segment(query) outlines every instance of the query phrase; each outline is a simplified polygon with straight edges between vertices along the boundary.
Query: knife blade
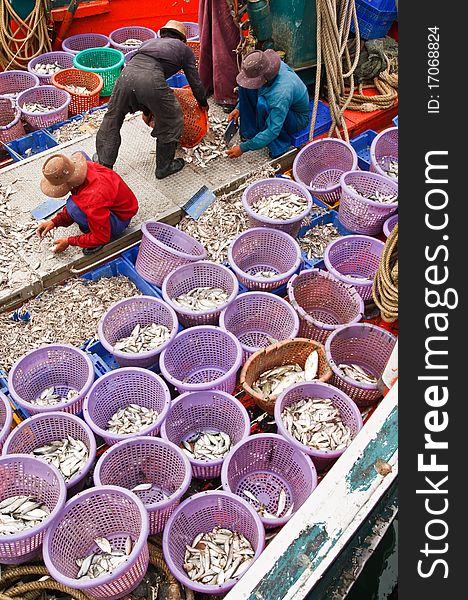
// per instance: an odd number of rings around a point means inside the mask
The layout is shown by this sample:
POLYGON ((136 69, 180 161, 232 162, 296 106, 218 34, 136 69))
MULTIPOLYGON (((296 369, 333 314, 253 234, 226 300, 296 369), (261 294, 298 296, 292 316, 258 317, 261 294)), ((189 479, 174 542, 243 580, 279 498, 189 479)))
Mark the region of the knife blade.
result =
POLYGON ((237 132, 238 131, 238 127, 237 123, 233 120, 231 120, 228 125, 225 131, 224 136, 224 141, 228 144, 237 132))

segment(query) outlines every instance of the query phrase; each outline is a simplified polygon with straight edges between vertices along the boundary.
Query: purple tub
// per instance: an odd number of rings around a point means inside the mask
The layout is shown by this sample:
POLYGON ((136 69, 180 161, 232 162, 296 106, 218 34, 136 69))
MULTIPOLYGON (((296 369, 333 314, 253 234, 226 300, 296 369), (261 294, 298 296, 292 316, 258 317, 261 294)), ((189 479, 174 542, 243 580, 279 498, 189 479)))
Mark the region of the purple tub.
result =
POLYGON ((341 418, 344 424, 350 427, 352 438, 356 437, 363 425, 361 414, 355 403, 342 391, 327 383, 318 382, 298 383, 291 386, 277 398, 274 411, 275 420, 278 428, 278 433, 300 450, 310 456, 317 470, 323 470, 344 453, 346 449, 331 451, 321 451, 301 443, 288 432, 283 424, 281 414, 285 408, 305 398, 312 398, 331 399, 334 406, 340 410, 341 418))
POLYGON ((395 226, 398 222, 398 214, 395 214, 387 219, 384 223, 383 227, 383 231, 384 235, 388 238, 390 234, 393 230, 395 226))
POLYGON ((8 398, 4 394, 0 392, 0 452, 6 439, 9 435, 12 424, 13 418, 13 412, 8 398))
POLYGON ((122 43, 129 39, 139 39, 142 43, 148 40, 156 38, 156 32, 149 28, 138 26, 129 26, 127 27, 122 27, 113 31, 109 34, 109 38, 111 46, 116 49, 121 51, 123 54, 127 54, 135 50, 135 47, 127 46, 122 43))
POLYGON ((86 353, 79 349, 67 344, 49 344, 31 351, 21 357, 13 365, 8 376, 8 386, 13 400, 29 413, 34 414, 61 411, 74 414, 81 412, 84 398, 90 389, 94 379, 94 369, 92 361, 86 353), (44 390, 54 386, 59 393, 65 395, 72 389, 79 391, 78 396, 68 401, 52 406, 39 406, 32 403, 44 390))
MULTIPOLYGON (((173 402, 166 418, 161 428, 161 436, 180 447, 183 442, 200 432, 222 432, 227 434, 231 439, 233 446, 250 435, 250 420, 247 412, 238 399, 222 391, 201 391, 197 392, 184 393, 173 402)), ((201 479, 210 479, 219 477, 224 458, 213 461, 204 461, 188 457, 191 464, 194 477, 201 479)))
POLYGON ((149 517, 149 534, 154 535, 161 532, 170 516, 178 505, 189 486, 192 475, 191 467, 188 459, 178 447, 167 441, 152 437, 143 436, 122 441, 108 449, 100 458, 96 465, 94 472, 94 482, 96 486, 105 485, 113 485, 132 490, 135 486, 147 482, 159 487, 161 491, 152 490, 136 493, 147 509, 149 517), (169 497, 164 499, 163 492, 169 497))
POLYGON ((86 49, 108 47, 110 46, 110 41, 108 37, 104 35, 96 33, 87 33, 83 34, 76 34, 65 39, 62 43, 62 50, 75 55, 81 51, 86 49))
POLYGON ((147 435, 156 436, 170 406, 170 395, 168 387, 161 377, 146 369, 133 367, 126 367, 107 373, 95 382, 84 401, 83 408, 83 414, 86 421, 93 431, 102 438, 109 445, 134 437, 147 435), (107 423, 114 413, 121 408, 127 407, 131 403, 157 411, 159 415, 155 422, 151 425, 134 434, 117 434, 107 431, 107 423))
POLYGON ((185 586, 197 592, 211 595, 227 593, 247 571, 227 582, 217 585, 206 585, 190 580, 183 567, 186 544, 191 544, 196 536, 201 532, 209 532, 216 526, 227 528, 242 534, 249 540, 255 552, 254 562, 264 549, 265 541, 265 532, 261 521, 257 513, 247 502, 235 495, 224 491, 209 491, 196 494, 186 500, 178 507, 167 523, 163 535, 163 553, 169 569, 176 579, 185 586))
POLYGON ((63 121, 67 120, 68 116, 68 107, 71 100, 71 96, 67 91, 59 89, 52 85, 43 85, 23 91, 17 96, 17 104, 21 110, 22 116, 29 125, 32 130, 42 129, 63 121), (52 110, 39 114, 27 111, 23 108, 25 104, 32 102, 54 107, 52 110))
POLYGON ((370 150, 370 171, 388 177, 387 172, 388 165, 392 161, 398 162, 398 127, 392 127, 383 131, 376 136, 372 142, 370 150))
POLYGON ((73 55, 68 52, 60 51, 55 52, 48 52, 40 55, 30 60, 28 64, 28 71, 37 76, 41 85, 48 85, 52 84, 51 79, 52 75, 43 75, 36 72, 35 66, 40 63, 45 64, 52 63, 57 63, 64 69, 68 69, 73 67, 73 55))
POLYGON ((55 523, 50 527, 44 539, 43 556, 45 564, 52 577, 62 584, 84 592, 97 600, 121 598, 135 589, 143 579, 149 563, 149 553, 147 543, 149 532, 148 514, 143 504, 135 494, 116 486, 100 486, 82 492, 67 502, 55 523), (127 537, 131 537, 134 545, 127 561, 120 565, 110 574, 106 574, 91 580, 76 580, 79 569, 75 561, 99 549, 94 540, 98 537, 106 537, 115 549, 124 550, 127 537))
POLYGON ((1 487, 0 502, 11 496, 25 495, 32 496, 46 504, 52 513, 39 525, 17 534, 9 535, 0 535, 0 563, 13 564, 20 564, 31 561, 39 552, 46 530, 54 523, 65 503, 66 497, 66 487, 62 476, 54 466, 36 458, 21 454, 11 454, 0 458, 0 475, 1 487))
POLYGON ((15 99, 22 92, 34 87, 39 86, 39 78, 34 74, 20 70, 12 70, 0 72, 0 96, 9 96, 15 99))
POLYGON ((17 107, 13 98, 0 96, 0 143, 5 144, 9 142, 25 135, 25 130, 21 120, 21 110, 17 107))
POLYGON ((249 492, 259 500, 271 514, 276 514, 278 506, 278 498, 281 490, 287 495, 283 515, 292 505, 293 509, 291 515, 274 518, 260 516, 265 528, 271 528, 283 526, 308 498, 317 485, 317 474, 313 462, 299 449, 281 436, 276 434, 258 434, 240 442, 229 454, 224 462, 221 475, 221 481, 225 490, 234 493, 250 503, 255 507, 255 503, 249 500, 244 491, 249 492))
POLYGON ((238 371, 242 362, 242 347, 234 335, 215 326, 196 326, 183 331, 178 334, 172 344, 161 353, 160 362, 161 371, 164 378, 177 388, 178 392, 212 390, 221 390, 231 394, 235 389, 238 371))

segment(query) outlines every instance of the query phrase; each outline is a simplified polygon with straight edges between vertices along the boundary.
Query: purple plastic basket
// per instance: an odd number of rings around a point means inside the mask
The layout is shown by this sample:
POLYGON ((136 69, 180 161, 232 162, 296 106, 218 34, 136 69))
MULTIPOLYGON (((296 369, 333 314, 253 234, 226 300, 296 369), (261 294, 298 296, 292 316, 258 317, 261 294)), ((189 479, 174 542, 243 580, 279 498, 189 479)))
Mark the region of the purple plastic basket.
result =
MULTIPOLYGON (((250 435, 250 420, 247 412, 239 400, 223 391, 204 391, 184 393, 173 402, 166 418, 161 428, 161 436, 178 446, 198 433, 205 432, 226 433, 231 439, 233 446, 250 435)), ((210 479, 219 477, 224 459, 204 461, 188 457, 192 468, 193 476, 200 479, 210 479)))
POLYGON ((393 127, 383 131, 375 137, 371 145, 370 152, 370 171, 388 177, 386 169, 387 169, 390 161, 394 161, 398 162, 398 127, 393 127))
POLYGON ((25 129, 20 119, 21 115, 20 109, 16 106, 14 101, 12 98, 0 96, 0 142, 4 144, 16 139, 25 135, 25 129))
POLYGON ((165 277, 179 266, 197 261, 206 259, 207 253, 201 244, 187 234, 167 224, 157 221, 147 221, 141 225, 142 239, 136 261, 135 267, 137 271, 144 279, 157 286, 161 287, 165 277))
POLYGON ((82 492, 67 502, 55 523, 48 530, 44 540, 43 556, 46 567, 55 580, 74 589, 81 590, 97 600, 120 598, 128 594, 140 584, 146 572, 149 562, 149 553, 147 543, 149 532, 148 514, 143 504, 135 494, 116 486, 100 486, 82 492), (112 572, 91 580, 76 580, 79 569, 75 561, 99 549, 95 541, 96 537, 104 537, 109 540, 114 548, 124 551, 127 538, 131 537, 134 544, 129 558, 112 572))
POLYGON ((299 275, 294 275, 288 284, 288 295, 290 303, 295 309, 299 316, 300 321, 299 336, 323 343, 334 330, 345 324, 357 322, 362 318, 364 311, 364 302, 354 287, 345 284, 327 272, 317 269, 303 270, 299 275))
MULTIPOLYGON (((45 414, 36 415, 25 420, 16 427, 7 438, 3 450, 3 455, 14 454, 31 454, 34 449, 69 436, 81 441, 85 444, 88 450, 89 456, 82 470, 65 482, 69 497, 80 491, 84 487, 86 477, 94 463, 96 452, 96 443, 93 432, 83 420, 74 415, 61 412, 52 412, 45 414)), ((41 460, 40 456, 36 457, 41 460)))
POLYGON ((360 194, 374 194, 377 190, 384 194, 398 195, 398 183, 385 176, 374 173, 362 171, 351 171, 343 174, 341 179, 342 197, 339 208, 339 220, 349 231, 366 235, 376 235, 381 234, 384 222, 398 209, 398 202, 385 204, 368 199, 360 194))
POLYGON ((178 321, 177 316, 173 309, 161 300, 151 296, 134 296, 117 302, 104 313, 98 325, 98 337, 105 349, 114 356, 119 366, 148 367, 155 365, 162 350, 172 342, 178 332, 178 321), (117 341, 130 335, 135 326, 140 323, 143 327, 152 323, 166 326, 170 332, 170 338, 159 347, 149 351, 137 353, 129 353, 115 350, 114 346, 117 341))
POLYGON ((199 38, 199 27, 198 23, 194 22, 183 22, 183 26, 184 25, 186 29, 187 41, 197 41, 199 38))
POLYGON ((357 168, 358 160, 356 152, 349 143, 333 138, 322 138, 308 144, 298 153, 293 162, 293 175, 295 180, 305 185, 311 194, 323 202, 332 206, 340 201, 341 193, 340 177, 343 173, 357 168))
POLYGON ((17 96, 17 104, 21 110, 22 116, 32 129, 36 130, 48 127, 56 123, 67 120, 68 116, 68 107, 71 100, 71 96, 67 91, 59 89, 52 85, 43 85, 26 90, 17 96), (42 104, 46 106, 53 106, 55 109, 39 114, 30 112, 23 109, 24 104, 30 102, 42 104))
POLYGON ((323 470, 344 453, 346 449, 331 451, 321 451, 301 443, 288 432, 283 423, 281 416, 284 409, 305 398, 332 399, 333 406, 339 409, 343 423, 350 428, 352 438, 356 437, 364 424, 358 406, 344 392, 327 383, 321 382, 296 383, 290 387, 278 397, 275 405, 274 414, 279 434, 295 446, 310 456, 317 470, 323 470))
POLYGON ((7 71, 0 72, 0 95, 12 97, 14 99, 22 92, 34 87, 39 86, 39 78, 34 74, 20 70, 13 70, 7 71))
POLYGON ((0 452, 8 436, 9 436, 12 424, 13 418, 13 412, 8 398, 0 391, 0 452))
POLYGON ((177 314, 180 322, 185 328, 197 325, 217 325, 220 313, 233 302, 239 291, 238 281, 233 272, 223 265, 208 261, 199 261, 179 267, 165 277, 162 287, 162 294, 165 302, 171 306, 177 314), (215 308, 196 312, 186 309, 173 300, 180 295, 198 287, 214 287, 223 289, 229 295, 227 300, 215 308))
POLYGON ((297 313, 289 303, 279 296, 264 292, 248 292, 238 296, 233 303, 222 312, 220 318, 220 326, 234 335, 239 341, 243 349, 243 363, 251 354, 272 344, 272 340, 281 341, 297 337, 299 329, 299 319, 297 313))
POLYGON ((304 453, 281 436, 276 434, 258 434, 240 442, 228 455, 222 467, 221 480, 225 490, 231 492, 248 501, 255 507, 254 503, 249 501, 244 491, 250 492, 262 503, 271 514, 276 514, 278 507, 278 500, 281 490, 286 494, 286 502, 283 512, 293 506, 293 511, 290 516, 272 518, 260 517, 266 528, 283 526, 308 498, 317 486, 317 473, 314 465, 304 453))
POLYGON ((1 487, 0 502, 11 496, 25 495, 33 497, 47 505, 51 512, 49 516, 37 526, 16 534, 0 535, 0 563, 13 564, 21 564, 34 559, 39 552, 46 531, 54 522, 65 503, 66 497, 66 487, 62 476, 56 468, 36 458, 20 454, 11 454, 0 458, 0 475, 1 487))
POLYGON ((372 298, 372 286, 375 275, 379 267, 381 255, 385 244, 381 241, 368 236, 358 235, 352 235, 343 237, 331 242, 324 251, 324 262, 327 269, 335 278, 346 284, 354 286, 365 303, 372 298), (349 276, 358 277, 366 281, 359 281, 349 276))
POLYGON ((94 369, 92 361, 86 353, 79 349, 67 344, 50 344, 30 351, 17 360, 11 368, 8 379, 8 387, 13 400, 22 408, 31 414, 62 411, 74 414, 79 413, 82 409, 83 399, 88 392, 94 380, 94 369), (64 396, 72 389, 79 391, 79 395, 72 399, 53 406, 39 406, 32 403, 43 391, 51 387, 55 387, 56 391, 64 396))
POLYGON ((40 85, 47 85, 51 84, 51 75, 43 75, 36 72, 34 67, 39 63, 47 64, 50 63, 57 63, 64 69, 73 68, 73 56, 68 52, 58 51, 56 52, 50 52, 42 54, 30 60, 28 64, 28 71, 36 75, 39 79, 40 85))
POLYGON ((183 567, 186 545, 191 544, 196 536, 201 532, 208 532, 217 526, 241 533, 249 540, 255 552, 254 562, 264 549, 265 541, 265 532, 261 521, 257 513, 247 502, 235 495, 224 491, 207 491, 195 495, 181 503, 169 520, 164 530, 163 537, 163 553, 168 566, 171 572, 178 581, 188 588, 204 594, 224 594, 234 586, 247 570, 239 576, 220 585, 206 585, 190 580, 183 567))
POLYGON ((371 324, 361 323, 342 327, 333 333, 327 340, 325 345, 326 355, 333 372, 332 384, 344 392, 362 409, 376 402, 382 395, 376 384, 358 382, 347 376, 337 366, 341 364, 356 364, 378 379, 382 374, 386 366, 396 342, 395 336, 382 328, 371 324))
POLYGON ((156 436, 169 409, 171 399, 168 387, 161 377, 146 369, 134 367, 125 367, 107 373, 95 382, 84 401, 83 406, 83 414, 86 421, 93 431, 102 438, 109 445, 134 437, 147 435, 156 436), (157 411, 159 415, 153 424, 133 434, 117 434, 107 431, 106 427, 109 420, 120 408, 124 408, 131 403, 157 411))
POLYGON ((196 326, 183 331, 178 334, 172 344, 161 353, 160 360, 160 367, 164 378, 177 388, 179 392, 211 390, 221 390, 231 394, 235 389, 238 370, 242 362, 242 347, 234 335, 215 326, 196 326))
POLYGON ((125 55, 125 59, 124 66, 136 55, 139 49, 138 47, 137 49, 131 50, 131 51, 126 53, 125 55))
POLYGON ((136 485, 149 482, 160 489, 136 493, 144 504, 149 516, 149 534, 154 535, 161 532, 170 516, 178 505, 189 486, 192 475, 191 467, 188 459, 178 447, 167 441, 152 437, 143 436, 122 441, 108 449, 100 458, 96 465, 94 472, 94 482, 96 486, 105 485, 113 485, 132 490, 136 485), (164 499, 163 493, 170 497, 164 499))
POLYGON ((398 222, 398 214, 395 214, 387 219, 384 223, 383 227, 383 231, 384 235, 388 238, 388 237, 398 222))
POLYGON ((136 48, 122 44, 128 39, 137 39, 142 42, 156 38, 156 32, 149 28, 138 26, 130 26, 117 29, 109 33, 109 38, 111 47, 115 48, 126 54, 134 50, 136 48))
POLYGON ((258 227, 242 232, 233 240, 228 249, 228 260, 240 283, 251 290, 260 291, 271 291, 287 283, 292 275, 297 272, 301 265, 302 257, 301 250, 298 243, 288 234, 280 230, 263 227, 258 227), (273 277, 267 278, 258 277, 254 274, 261 271, 273 271, 278 274, 273 277))
POLYGON ((249 218, 249 223, 250 227, 266 227, 283 231, 289 234, 293 237, 296 237, 300 229, 303 219, 309 214, 312 207, 313 201, 311 194, 304 185, 295 182, 291 180, 277 177, 255 181, 247 187, 243 193, 242 198, 242 204, 249 218), (299 215, 286 220, 274 219, 263 216, 254 211, 251 207, 255 202, 264 197, 284 193, 293 193, 303 198, 307 201, 307 208, 299 215))
POLYGON ((104 35, 96 33, 87 33, 83 34, 79 34, 68 37, 62 43, 62 50, 75 55, 81 51, 86 49, 106 47, 110 47, 110 41, 108 37, 104 35))

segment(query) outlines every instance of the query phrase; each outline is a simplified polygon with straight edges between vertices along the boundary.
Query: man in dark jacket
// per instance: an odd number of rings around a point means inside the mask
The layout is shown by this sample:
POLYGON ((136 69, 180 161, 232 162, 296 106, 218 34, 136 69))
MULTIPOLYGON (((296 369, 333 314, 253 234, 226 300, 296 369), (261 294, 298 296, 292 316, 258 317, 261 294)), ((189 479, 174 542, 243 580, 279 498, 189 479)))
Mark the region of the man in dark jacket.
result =
POLYGON ((154 115, 154 125, 151 135, 157 138, 156 155, 156 178, 161 179, 181 170, 185 164, 182 158, 174 159, 176 148, 184 127, 184 117, 178 101, 165 79, 183 69, 196 100, 204 110, 209 110, 206 96, 195 63, 195 57, 191 48, 186 45, 186 27, 178 21, 169 21, 160 31, 161 37, 144 42, 137 52, 124 68, 115 85, 106 114, 98 132, 96 140, 97 159, 100 164, 112 168, 116 160, 121 141, 120 130, 126 114, 142 111, 147 125, 154 115))

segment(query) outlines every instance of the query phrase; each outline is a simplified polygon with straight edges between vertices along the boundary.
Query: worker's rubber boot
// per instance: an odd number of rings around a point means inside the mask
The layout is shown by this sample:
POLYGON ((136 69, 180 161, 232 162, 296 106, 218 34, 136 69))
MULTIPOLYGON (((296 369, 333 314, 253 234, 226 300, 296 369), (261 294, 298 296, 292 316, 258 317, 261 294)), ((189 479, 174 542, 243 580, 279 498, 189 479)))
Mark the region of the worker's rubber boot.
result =
POLYGON ((162 179, 180 171, 184 167, 185 163, 184 159, 180 158, 174 159, 177 146, 177 142, 173 142, 164 144, 160 142, 157 142, 156 147, 156 169, 155 174, 157 179, 162 179))
POLYGON ((100 245, 95 247, 89 248, 83 248, 82 251, 84 255, 91 255, 96 253, 100 251, 104 246, 105 245, 100 245))
POLYGON ((96 153, 94 153, 92 158, 92 162, 99 164, 113 170, 113 166, 105 164, 99 160, 98 154, 96 153))

